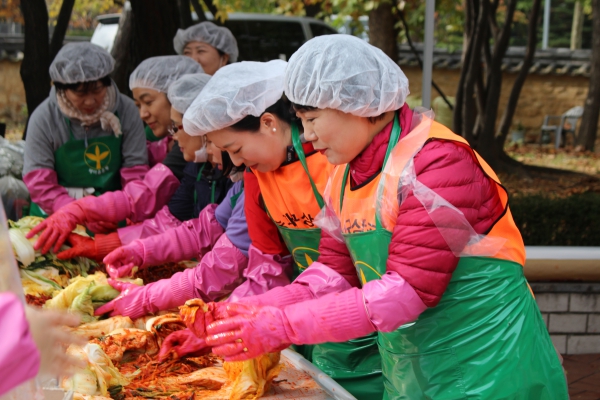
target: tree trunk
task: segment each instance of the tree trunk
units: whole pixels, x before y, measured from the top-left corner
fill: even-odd
[[[205,13],[199,1],[200,0],[191,0],[191,3],[197,15],[199,23],[207,20]]]
[[[213,16],[213,22],[217,24],[222,25],[220,21],[216,19],[216,14],[217,16],[218,11],[217,7],[213,4],[212,0],[203,0],[204,3]]]
[[[382,1],[377,7],[369,12],[369,40],[371,44],[379,48],[394,61],[398,61],[398,47],[397,42],[398,32],[395,26],[396,19],[393,13],[393,7],[391,3]]]
[[[129,96],[131,94],[128,83],[130,75],[134,68],[129,61],[130,53],[130,49],[132,44],[133,26],[133,21],[134,17],[129,2],[123,8],[119,22],[118,31],[112,49],[112,55],[115,60],[115,67],[112,74],[112,78],[121,92]]]
[[[591,71],[590,82],[588,94],[585,104],[579,133],[577,136],[575,144],[577,148],[588,150],[594,150],[594,144],[596,139],[600,109],[600,0],[592,0],[592,19],[593,23],[592,42]]]
[[[21,0],[20,7],[24,20],[24,56],[20,70],[20,74],[24,85],[28,114],[31,115],[38,105],[47,98],[50,90],[50,80],[48,71],[50,63],[49,50],[48,13],[45,0]],[[27,126],[24,133],[23,139],[26,138]]]
[[[527,77],[534,58],[537,44],[537,27],[541,5],[541,0],[534,0],[529,18],[528,39],[525,57],[522,67],[513,85],[500,125],[499,132],[496,138],[496,146],[503,152],[503,146],[510,128],[518,102],[521,91]]]
[[[191,7],[190,0],[177,0],[178,4],[180,20],[179,25],[181,29],[185,29],[193,25],[193,22],[191,12]]]
[[[174,55],[173,38],[179,26],[179,12],[177,2],[168,0],[130,0],[131,7],[130,11],[125,9],[120,21],[119,31],[113,47],[113,56],[117,62],[112,75],[122,93],[129,95],[129,76],[138,65],[147,58],[164,55]]]
[[[306,2],[304,6],[305,10],[305,15],[308,17],[315,17],[320,13],[322,9],[322,5],[321,1],[315,1],[310,4],[306,4]]]
[[[55,28],[54,29],[50,45],[50,63],[54,59],[59,50],[62,48],[64,40],[69,24],[75,0],[63,0]]]
[[[582,45],[582,37],[584,21],[584,17],[582,1],[576,1],[574,5],[574,10],[572,26],[570,48],[572,50],[581,49]]]

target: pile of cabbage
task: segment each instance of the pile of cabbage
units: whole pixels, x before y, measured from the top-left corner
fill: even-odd
[[[28,216],[14,222],[9,220],[9,234],[15,257],[18,262],[21,281],[25,295],[36,297],[51,298],[44,303],[44,308],[62,310],[79,315],[83,323],[95,321],[94,310],[109,301],[117,297],[120,293],[108,284],[106,275],[100,271],[88,275],[90,269],[99,266],[93,261],[83,257],[77,257],[69,261],[59,260],[54,253],[50,252],[44,255],[34,249],[33,245],[37,239],[37,236],[30,239],[26,238],[27,233],[44,219],[43,218]],[[128,281],[140,285],[144,284],[141,279]],[[77,233],[85,235],[85,230],[78,230]],[[68,249],[64,245],[61,250]]]

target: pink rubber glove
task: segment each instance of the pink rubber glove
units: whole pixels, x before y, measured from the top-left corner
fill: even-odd
[[[140,270],[145,267],[144,262],[144,246],[138,239],[125,246],[120,247],[108,254],[103,260],[106,265],[106,270],[110,277],[115,278],[130,276],[134,267],[138,266]]]
[[[292,344],[285,327],[285,315],[281,309],[270,306],[260,307],[242,304],[229,304],[227,308],[228,318],[214,322],[207,327],[206,343],[211,346],[214,353],[223,356],[226,361],[240,361],[250,359],[269,352],[281,351]]]
[[[161,362],[172,357],[177,358],[182,358],[187,356],[196,357],[204,355],[210,352],[212,350],[207,345],[204,339],[198,337],[188,329],[184,329],[172,333],[165,338],[161,347],[158,358]]]
[[[108,283],[114,288],[122,292],[119,296],[95,310],[95,315],[98,316],[109,313],[111,317],[119,315],[128,316],[135,319],[148,314],[144,309],[146,293],[145,287],[125,282],[117,281],[109,278]]]
[[[56,254],[71,232],[75,229],[78,224],[84,224],[85,220],[85,211],[77,201],[66,205],[32,229],[25,237],[30,238],[44,230],[34,245],[35,250],[41,250],[42,254],[47,253],[53,245],[53,250]]]
[[[290,344],[315,344],[327,342],[342,342],[363,336],[376,330],[367,314],[361,290],[353,288],[341,293],[332,293],[320,298],[290,305],[282,309],[270,306],[256,306],[237,304],[228,304],[226,317],[221,317],[207,327],[206,343],[212,347],[215,354],[224,356],[227,361],[240,361],[250,359],[266,352],[278,351]]]
[[[101,221],[97,221],[93,222],[87,222],[86,227],[87,228],[91,231],[95,233],[105,234],[111,232],[115,231],[118,227],[117,223]]]

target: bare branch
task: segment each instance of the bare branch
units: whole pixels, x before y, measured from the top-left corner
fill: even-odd
[[[216,20],[216,16],[218,12],[218,11],[217,7],[213,4],[212,0],[203,0],[204,3],[213,16],[213,22],[220,24],[220,21]]]
[[[501,148],[503,146],[515,113],[521,91],[533,62],[537,43],[537,24],[539,13],[541,6],[541,0],[534,0],[529,18],[528,37],[526,52],[522,67],[513,85],[506,108],[502,117],[498,133],[496,137],[497,145]]]
[[[52,61],[55,57],[58,52],[62,47],[71,16],[75,0],[63,0],[60,11],[58,16],[56,25],[53,33],[50,45],[50,60]]]
[[[409,45],[418,63],[421,70],[423,69],[423,64],[419,54],[412,41],[407,23],[405,19],[403,11],[398,10],[398,14],[403,26],[405,33],[406,38]],[[455,109],[454,108],[445,95],[441,89],[432,79],[432,85],[440,95],[451,110]]]
[[[202,22],[207,20],[206,16],[202,7],[198,0],[191,0],[191,3],[196,13],[199,20],[200,21]]]

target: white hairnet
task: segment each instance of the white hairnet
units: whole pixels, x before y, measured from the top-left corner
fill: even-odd
[[[135,88],[147,88],[162,92],[167,93],[169,86],[181,76],[187,74],[203,73],[204,72],[200,64],[188,57],[180,56],[159,56],[149,58],[140,63],[130,76],[129,86],[132,91]]]
[[[189,74],[181,76],[177,81],[170,85],[167,94],[168,99],[174,109],[183,115],[185,112],[205,86],[212,76],[204,73],[199,73],[197,74]]]
[[[238,50],[237,41],[229,29],[225,27],[221,27],[209,21],[205,21],[192,26],[184,30],[179,28],[173,40],[174,48],[177,54],[183,54],[183,50],[186,44],[193,41],[204,42],[229,55],[229,61],[232,63],[236,62],[239,54]]]
[[[201,135],[228,127],[238,122],[249,115],[258,117],[264,113],[266,109],[276,103],[283,96],[283,81],[286,63],[280,59],[267,62],[243,62],[228,65],[218,70],[185,113],[183,119],[183,124],[185,132],[191,135]]]
[[[296,104],[315,107],[322,109],[329,108],[363,117],[378,116],[385,112],[400,109],[409,93],[408,80],[398,65],[379,49],[354,36],[337,34],[316,37],[306,42],[289,60],[285,76],[285,93],[289,100]]]
[[[50,65],[49,72],[52,81],[67,84],[94,81],[109,75],[113,70],[115,61],[107,51],[96,45],[86,42],[79,43],[68,43],[62,47]]]

